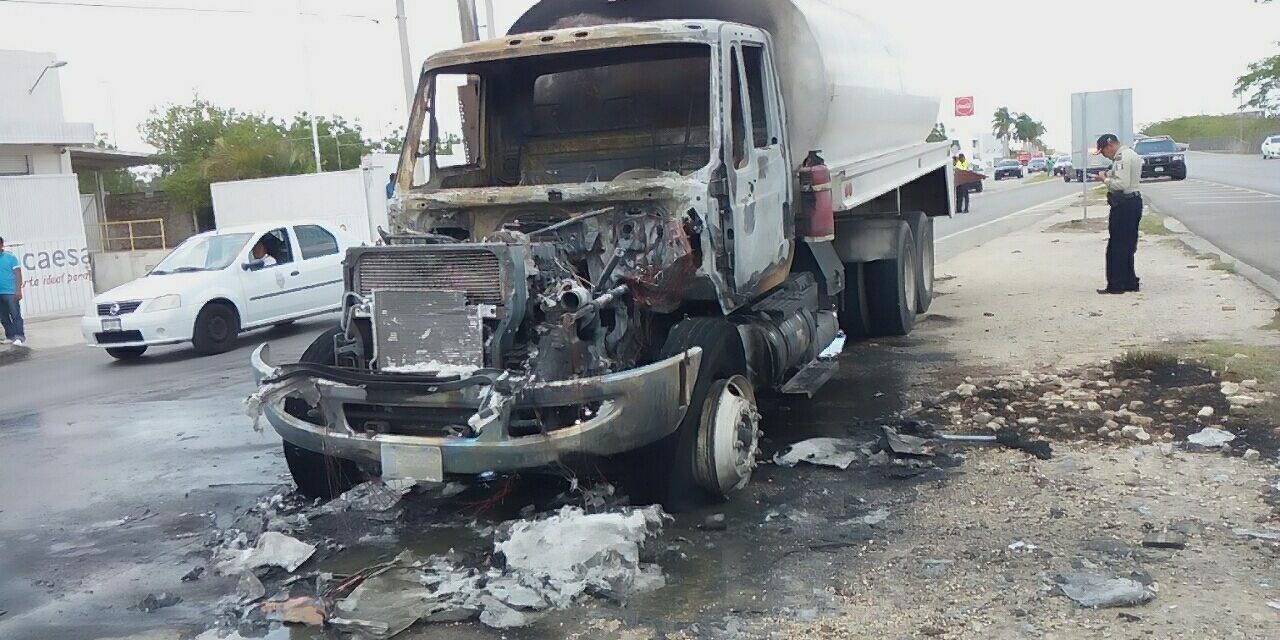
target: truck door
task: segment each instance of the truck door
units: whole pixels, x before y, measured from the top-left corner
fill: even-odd
[[[764,37],[759,31],[731,27],[726,33],[724,75],[726,92],[723,117],[725,137],[723,146],[731,196],[733,241],[726,240],[732,251],[735,288],[740,295],[749,295],[772,270],[786,262],[789,256],[791,176],[785,150],[781,101]]]

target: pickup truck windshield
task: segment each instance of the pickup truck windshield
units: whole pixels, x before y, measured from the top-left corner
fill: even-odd
[[[485,130],[477,132],[480,159],[471,159],[491,186],[527,185],[610,181],[633,170],[693,173],[710,162],[711,82],[711,59],[709,46],[683,44],[636,46],[489,61],[434,73],[437,98],[431,102],[438,121],[437,139],[448,140],[460,106],[452,100],[450,84],[478,87],[483,117],[478,119]],[[422,127],[423,133],[429,135],[430,127]]]
[[[1176,153],[1177,147],[1173,140],[1163,139],[1161,140],[1154,140],[1138,142],[1135,146],[1135,151],[1141,155],[1157,153]]]
[[[148,275],[165,275],[171,273],[199,271],[214,271],[224,269],[236,259],[245,245],[252,237],[248,232],[224,235],[193,237],[182,243],[160,262]]]

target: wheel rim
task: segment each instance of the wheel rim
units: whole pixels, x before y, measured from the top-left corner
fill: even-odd
[[[934,280],[934,253],[931,249],[931,245],[926,245],[923,252],[922,259],[922,273],[925,290],[931,293]],[[933,238],[929,237],[928,240],[931,242]]]
[[[902,258],[904,274],[903,281],[903,301],[906,308],[910,308],[914,312],[917,301],[917,284],[914,246],[908,245],[907,250]]]
[[[208,326],[208,333],[211,339],[216,342],[221,342],[227,339],[229,328],[226,319],[220,316],[215,316],[210,319]]]
[[[701,427],[705,432],[700,440],[705,447],[702,453],[707,464],[698,466],[710,477],[698,477],[698,482],[710,491],[726,496],[747,486],[756,464],[755,458],[759,440],[759,427],[760,415],[757,411],[753,388],[745,377],[738,375],[716,383],[709,393]]]

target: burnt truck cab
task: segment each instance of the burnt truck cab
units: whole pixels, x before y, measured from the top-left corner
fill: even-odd
[[[285,441],[291,469],[304,492],[323,494],[336,483],[332,473],[305,486],[304,467],[347,463],[348,477],[365,474],[439,481],[447,475],[514,471],[550,465],[572,456],[613,456],[657,444],[677,431],[696,399],[707,342],[671,343],[670,334],[690,307],[726,316],[784,283],[793,256],[790,163],[780,97],[769,58],[769,36],[759,29],[715,21],[666,21],[565,29],[472,44],[428,59],[406,138],[423,144],[405,144],[385,246],[355,248],[346,255],[343,328],[324,334],[301,363],[275,366],[265,345],[252,356],[261,389],[254,403]],[[703,489],[724,494],[744,484],[754,463],[757,415],[750,383],[727,375],[712,410],[729,454],[700,478]],[[441,120],[458,112],[445,95],[456,87],[466,118],[462,125],[471,158],[464,166],[438,167]],[[792,330],[805,341],[795,358],[810,360],[836,335],[834,312],[822,318],[808,312]],[[415,165],[429,162],[429,182],[414,184]],[[786,291],[810,296],[814,288],[795,285]]]
[[[932,298],[932,219],[953,210],[954,185],[946,143],[922,143],[937,111],[937,98],[905,93],[887,49],[860,20],[831,7],[760,0],[741,2],[610,3],[576,0],[538,4],[521,22],[548,19],[505,37],[436,54],[424,63],[382,246],[355,248],[346,255],[342,324],[318,338],[297,364],[274,364],[265,345],[252,355],[260,387],[249,403],[283,436],[289,469],[303,494],[328,496],[369,475],[439,481],[448,475],[529,470],[616,456],[653,489],[637,498],[671,502],[695,495],[726,496],[749,482],[758,445],[757,392],[811,394],[835,372],[835,363],[822,357],[842,328],[853,337],[905,334]],[[578,5],[605,12],[740,12],[770,29],[713,19],[583,20]],[[443,167],[444,131],[461,127],[467,162]],[[852,30],[865,32],[852,62],[844,45]],[[776,73],[783,54],[797,60],[786,79]],[[780,52],[770,33],[789,38]],[[839,63],[813,64],[829,54]]]

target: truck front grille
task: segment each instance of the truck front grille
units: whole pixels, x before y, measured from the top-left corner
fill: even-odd
[[[360,255],[355,269],[355,289],[364,297],[376,290],[412,292],[465,291],[469,305],[482,304],[500,306],[504,304],[504,289],[499,257],[492,251],[485,249],[447,249],[440,246],[382,251],[368,251]]]

